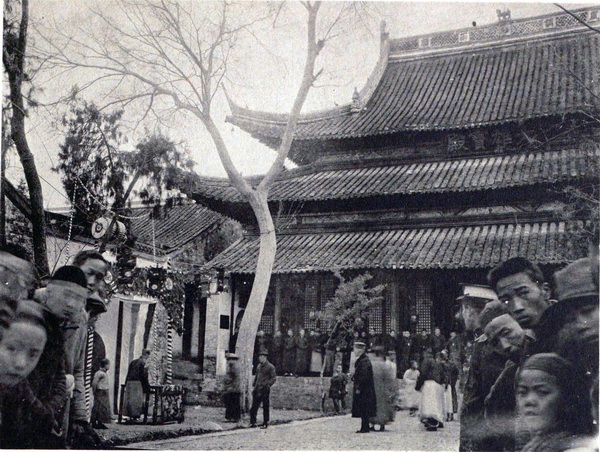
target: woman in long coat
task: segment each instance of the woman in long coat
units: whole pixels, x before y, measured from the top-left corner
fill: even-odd
[[[435,431],[439,427],[443,427],[443,423],[445,419],[444,390],[443,386],[445,378],[444,368],[441,362],[441,355],[437,356],[434,361],[430,354],[426,353],[421,368],[421,372],[417,384],[416,389],[421,391],[422,396],[419,416],[421,421],[429,431]]]
[[[390,361],[386,361],[382,353],[384,349],[379,350],[376,346],[375,355],[372,362],[375,392],[376,396],[376,415],[370,418],[370,423],[374,426],[370,429],[374,430],[376,425],[380,425],[380,431],[385,431],[385,425],[393,422],[395,417],[396,381],[395,375],[396,373],[396,368],[394,363]]]
[[[370,431],[368,419],[377,415],[377,402],[374,384],[373,369],[371,362],[365,352],[365,345],[354,345],[355,354],[359,355],[355,363],[355,369],[353,379],[354,383],[353,388],[353,394],[352,417],[356,417],[361,418],[361,429],[357,432],[366,433]]]

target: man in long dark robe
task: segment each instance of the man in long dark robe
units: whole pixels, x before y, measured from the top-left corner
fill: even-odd
[[[356,433],[370,433],[369,417],[376,416],[377,411],[376,396],[374,384],[373,371],[371,361],[365,353],[366,344],[362,342],[355,342],[354,347],[354,353],[357,357],[355,364],[355,372],[353,378],[354,383],[353,390],[353,394],[352,417],[356,417],[361,418],[361,428]]]
[[[145,399],[150,390],[150,386],[148,378],[148,370],[146,366],[146,362],[150,355],[150,350],[144,350],[140,358],[134,360],[129,364],[126,380],[124,403],[124,414],[132,419],[137,419],[145,412]]]

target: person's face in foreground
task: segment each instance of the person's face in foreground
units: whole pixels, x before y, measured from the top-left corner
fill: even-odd
[[[499,280],[496,285],[496,290],[499,300],[506,304],[512,315],[522,328],[527,329],[534,327],[549,304],[549,292],[539,283],[533,281],[528,273],[522,272],[505,277]]]
[[[513,319],[509,317],[509,321],[504,323],[491,339],[491,343],[500,353],[512,358],[519,355],[523,346],[525,333],[518,323]]]
[[[45,329],[40,326],[32,324],[28,322],[16,321],[7,328],[2,331],[2,338],[0,341],[0,385],[9,386],[14,386],[21,380],[27,377],[35,368],[44,349],[46,343],[47,337]]]
[[[518,411],[522,418],[525,427],[530,431],[536,433],[542,433],[550,431],[558,424],[558,417],[559,405],[561,397],[561,391],[556,379],[554,376],[540,370],[534,369],[526,369],[521,374],[517,385],[516,398]]]
[[[87,281],[87,285],[90,292],[96,292],[103,281],[106,275],[108,268],[105,262],[101,260],[97,259],[87,259],[79,268],[85,273]]]
[[[86,289],[74,283],[63,281],[50,281],[47,287],[47,299],[46,304],[51,311],[62,320],[69,320],[73,318],[84,310],[87,293]]]
[[[265,363],[267,360],[267,356],[265,355],[260,355],[259,358],[259,362],[261,363]]]
[[[586,304],[570,310],[565,316],[564,323],[558,333],[559,348],[566,351],[575,348],[581,353],[587,357],[591,364],[597,368],[599,343],[599,311],[597,302],[592,304]]]

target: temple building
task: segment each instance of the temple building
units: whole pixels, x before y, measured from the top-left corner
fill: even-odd
[[[338,280],[333,273],[374,275],[373,284],[386,284],[384,301],[371,310],[367,325],[379,332],[441,328],[446,335],[454,328],[455,299],[462,283],[485,284],[489,269],[512,256],[522,256],[540,264],[548,276],[558,267],[587,253],[573,238],[588,218],[567,213],[570,203],[569,186],[586,192],[599,184],[600,102],[600,6],[590,6],[576,11],[515,20],[505,11],[494,24],[393,40],[382,28],[379,60],[364,88],[356,92],[348,105],[301,115],[289,157],[298,166],[281,174],[270,191],[270,205],[277,229],[277,251],[271,287],[260,326],[266,333],[289,328],[320,328],[315,315],[333,295]],[[194,191],[195,201],[244,224],[244,236],[208,264],[224,271],[229,284],[208,302],[205,355],[220,368],[238,317],[248,300],[258,251],[257,227],[250,206],[227,180],[203,178]],[[272,148],[278,145],[287,116],[243,108],[231,101],[228,121]]]

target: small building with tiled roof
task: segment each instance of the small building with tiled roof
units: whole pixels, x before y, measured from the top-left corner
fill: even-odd
[[[383,302],[371,310],[367,324],[378,332],[440,328],[446,335],[456,327],[453,314],[460,283],[486,284],[486,273],[501,261],[520,255],[540,264],[548,276],[558,267],[585,254],[585,250],[572,240],[572,231],[590,218],[564,215],[569,186],[585,191],[599,183],[600,131],[600,6],[590,6],[576,11],[515,20],[503,13],[495,24],[393,40],[382,30],[379,60],[365,86],[347,105],[300,116],[289,158],[299,166],[283,172],[270,190],[269,200],[277,229],[277,251],[272,282],[260,327],[268,333],[289,328],[321,328],[314,316],[332,296],[337,283],[333,271],[374,274],[374,283],[386,284]],[[243,222],[246,233],[242,238],[208,264],[231,274],[231,315],[235,317],[247,301],[257,257],[259,237],[250,207],[226,180],[202,178],[195,189],[194,198],[210,208]],[[271,147],[278,145],[287,116],[242,108],[229,98],[231,113],[227,120]],[[219,354],[229,345],[221,342]]]
[[[131,207],[127,215],[132,235],[137,238],[132,251],[138,268],[158,266],[167,267],[184,274],[186,280],[185,297],[181,301],[184,312],[182,336],[173,333],[173,348],[176,356],[203,366],[207,301],[197,284],[204,263],[240,236],[239,224],[203,206],[188,200],[172,206],[156,208],[144,206]],[[107,356],[111,360],[110,380],[115,385],[110,397],[116,402],[120,384],[124,383],[129,362],[140,354],[149,333],[149,328],[159,322],[153,322],[154,310],[149,308],[153,301],[147,297],[137,297],[115,294],[107,305],[107,310],[95,323],[95,330],[101,339]],[[70,212],[62,208],[60,211],[46,211],[48,260],[51,271],[70,262],[75,255],[82,250],[97,249],[100,242],[92,237],[90,224],[83,226],[70,224]],[[7,201],[7,242],[21,245],[31,251],[31,211],[29,200],[21,188],[15,187],[10,181],[3,179],[3,193]],[[116,256],[110,248],[103,254],[109,262],[115,262]],[[176,364],[188,369],[196,366],[176,360]]]

